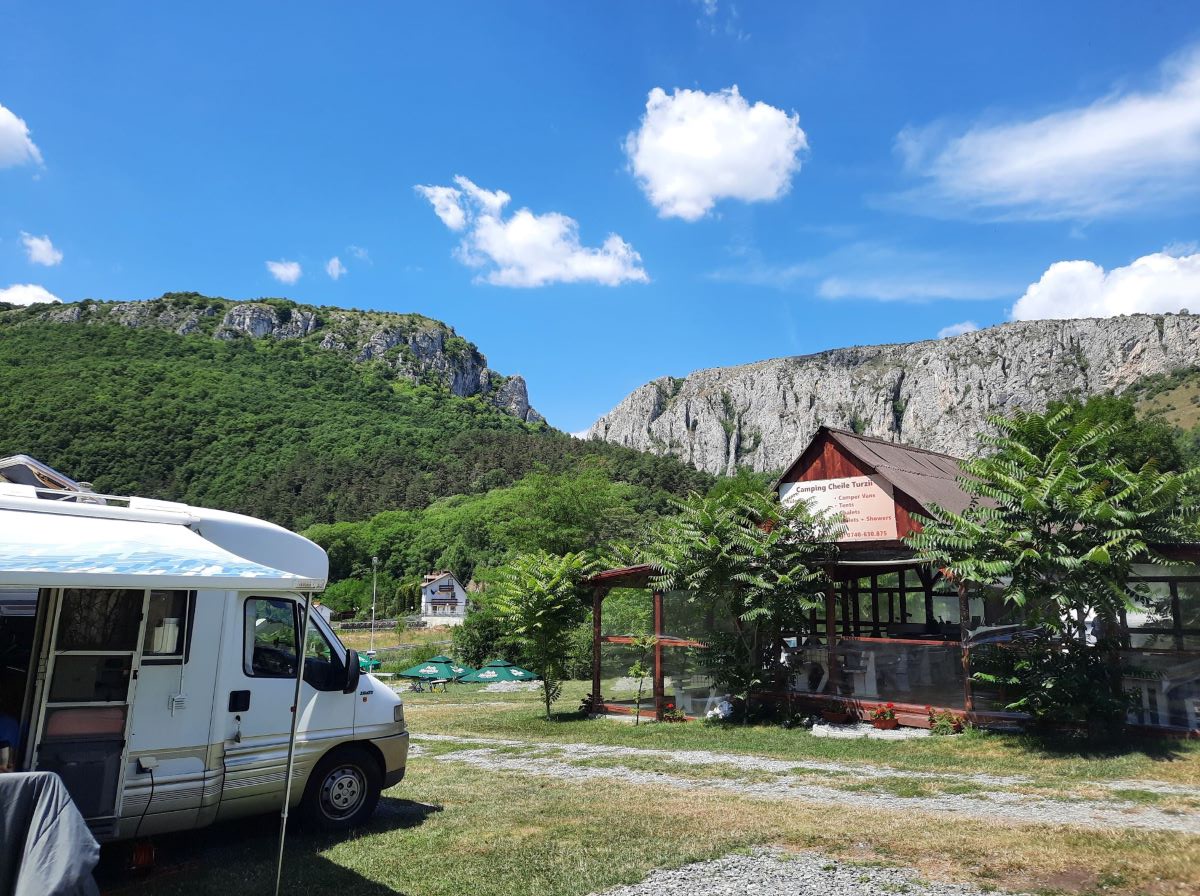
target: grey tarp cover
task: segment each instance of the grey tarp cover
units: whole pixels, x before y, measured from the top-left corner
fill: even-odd
[[[91,873],[99,858],[99,846],[58,776],[50,772],[0,773],[0,894],[22,896],[94,896],[99,893]]]

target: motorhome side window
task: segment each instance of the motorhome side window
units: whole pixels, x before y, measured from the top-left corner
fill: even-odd
[[[296,673],[296,660],[298,645],[295,602],[287,599],[258,597],[248,599],[245,604],[244,655],[244,670],[247,675],[258,677],[294,677]]]
[[[178,658],[183,656],[185,647],[185,634],[193,611],[189,592],[180,590],[152,590],[149,597],[146,626],[143,642],[143,655],[149,657]]]

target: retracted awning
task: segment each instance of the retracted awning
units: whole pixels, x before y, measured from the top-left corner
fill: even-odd
[[[211,543],[182,523],[119,519],[82,515],[0,509],[0,584],[43,587],[176,588],[183,589],[312,591],[322,589],[325,583],[253,562]]]

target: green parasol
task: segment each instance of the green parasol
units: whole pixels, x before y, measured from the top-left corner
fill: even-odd
[[[534,681],[540,677],[534,673],[502,659],[490,661],[477,671],[462,676],[459,680],[463,682],[476,683],[485,683],[507,681]]]
[[[468,667],[456,663],[447,656],[439,655],[416,665],[399,673],[400,677],[421,679],[422,680],[457,679],[473,671]]]

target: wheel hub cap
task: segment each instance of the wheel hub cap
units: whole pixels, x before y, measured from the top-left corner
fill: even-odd
[[[322,790],[322,801],[328,814],[339,817],[351,814],[357,807],[361,801],[365,792],[365,785],[360,773],[356,768],[344,767],[335,770],[326,777]]]

